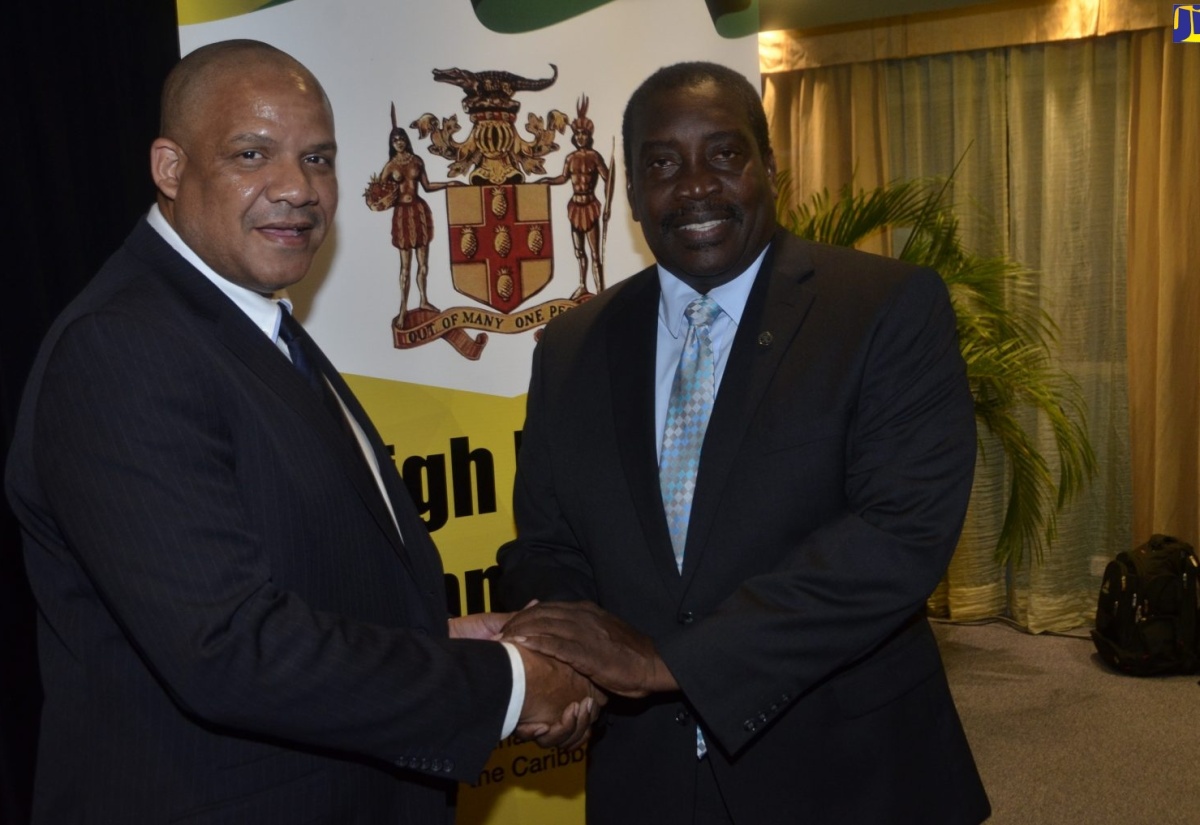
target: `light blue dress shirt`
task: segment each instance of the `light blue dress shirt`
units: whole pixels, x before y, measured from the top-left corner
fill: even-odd
[[[701,294],[660,265],[657,268],[661,292],[658,317],[656,353],[655,394],[656,448],[660,454],[671,388],[683,347],[688,323],[684,312],[689,303]],[[723,310],[710,327],[710,335],[715,361],[715,382],[718,391],[731,347],[751,290],[767,251],[765,248],[753,263],[742,273],[732,280],[710,290],[709,294]]]

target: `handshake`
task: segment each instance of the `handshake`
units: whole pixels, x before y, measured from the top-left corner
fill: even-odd
[[[584,743],[609,694],[638,699],[651,693],[678,690],[678,685],[659,656],[652,639],[591,602],[533,602],[517,613],[476,614],[450,620],[451,638],[472,638],[509,642],[517,645],[524,665],[526,690],[516,734],[546,747],[570,749]]]

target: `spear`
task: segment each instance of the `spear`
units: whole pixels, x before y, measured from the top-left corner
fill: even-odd
[[[615,136],[614,136],[608,167],[608,175],[605,184],[605,206],[602,219],[602,232],[599,253],[601,272],[604,262],[608,226],[611,215],[611,204],[615,183]],[[602,291],[604,287],[603,283],[597,283],[597,292]]]

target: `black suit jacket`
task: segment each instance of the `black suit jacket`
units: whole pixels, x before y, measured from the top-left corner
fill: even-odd
[[[681,575],[676,569],[657,482],[653,380],[659,287],[651,267],[549,325],[535,355],[515,498],[518,538],[500,551],[502,599],[512,607],[533,598],[593,599],[653,637],[683,693],[610,703],[589,764],[587,806],[591,823],[687,822],[697,767],[694,726],[699,721],[726,804],[738,823],[804,822],[819,825],[980,822],[990,811],[953,704],[923,604],[944,571],[959,535],[972,480],[976,444],[972,404],[945,286],[935,273],[856,251],[807,243],[780,231],[758,275],[733,343],[705,437]]]
[[[39,605],[39,646],[45,693],[35,792],[35,821],[51,823],[312,823],[445,822],[453,780],[474,780],[497,741],[511,689],[511,667],[501,645],[449,639],[441,561],[373,427],[340,378],[334,384],[371,440],[404,539],[402,543],[364,457],[275,345],[229,300],[143,221],[50,331],[29,378],[6,473],[7,494],[23,526],[27,570]]]

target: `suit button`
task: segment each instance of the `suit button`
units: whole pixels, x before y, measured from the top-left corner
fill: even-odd
[[[744,722],[743,726],[745,730],[749,732],[753,732],[756,730],[757,726],[756,722],[752,719],[749,719]]]
[[[675,717],[675,722],[682,726],[688,725],[690,721],[690,713],[686,710],[680,710]]]
[[[400,768],[404,768],[408,767],[408,759],[404,757],[401,757],[395,760],[395,764]]]
[[[434,759],[430,760],[430,770],[436,772],[440,772],[442,769],[441,759]]]
[[[678,619],[679,624],[690,625],[694,620],[694,614],[690,611],[684,611],[679,614]]]
[[[452,759],[444,759],[442,765],[443,772],[449,773],[454,770],[454,763]]]

